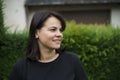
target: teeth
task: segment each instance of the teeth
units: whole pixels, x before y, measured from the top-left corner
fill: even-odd
[[[62,41],[58,40],[53,40],[57,43],[60,43]]]
[[[62,41],[60,40],[52,40],[55,41]]]

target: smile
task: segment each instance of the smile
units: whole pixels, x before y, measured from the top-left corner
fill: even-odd
[[[61,42],[61,40],[53,40],[55,43],[60,44]]]

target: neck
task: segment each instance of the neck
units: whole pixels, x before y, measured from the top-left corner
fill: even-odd
[[[57,58],[58,55],[55,50],[43,50],[42,48],[40,56],[40,60],[38,61],[43,62],[48,62],[52,61]]]

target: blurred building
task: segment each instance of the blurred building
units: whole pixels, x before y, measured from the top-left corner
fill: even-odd
[[[9,27],[13,30],[17,29],[18,30],[22,30],[26,27],[29,27],[29,25],[31,21],[31,19],[34,13],[39,10],[44,10],[44,9],[57,11],[61,13],[64,17],[66,20],[71,21],[69,20],[74,20],[78,23],[93,24],[112,24],[114,26],[120,26],[120,0],[4,0],[4,18],[6,26],[11,26]]]

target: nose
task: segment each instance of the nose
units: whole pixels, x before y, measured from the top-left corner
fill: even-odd
[[[59,29],[56,33],[56,36],[61,37],[63,37],[63,35],[61,31]]]

